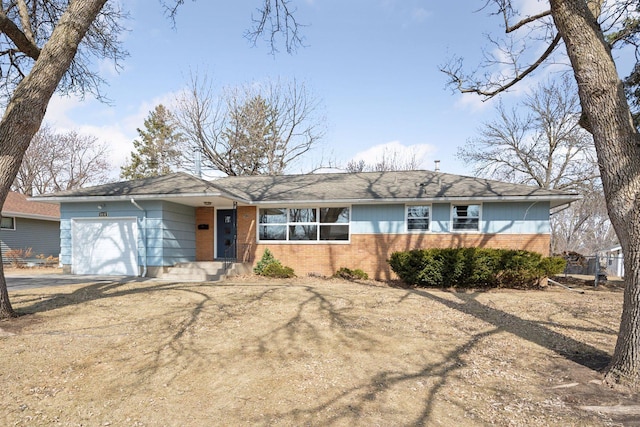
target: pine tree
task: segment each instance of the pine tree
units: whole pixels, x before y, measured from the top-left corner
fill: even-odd
[[[144,122],[145,130],[137,129],[140,138],[133,141],[135,151],[131,151],[131,159],[121,169],[120,177],[124,179],[136,179],[163,175],[173,172],[181,166],[181,156],[180,145],[184,138],[177,130],[171,112],[162,105],[157,105]]]

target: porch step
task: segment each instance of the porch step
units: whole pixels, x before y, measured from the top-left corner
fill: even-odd
[[[232,263],[225,275],[224,263],[216,261],[208,261],[206,262],[189,262],[179,263],[172,267],[165,273],[161,277],[162,280],[199,282],[202,281],[215,282],[223,280],[227,277],[240,274],[245,274],[251,271],[251,265],[240,263]]]

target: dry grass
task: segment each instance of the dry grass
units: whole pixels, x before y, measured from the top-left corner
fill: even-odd
[[[582,295],[564,290],[464,292],[400,289],[373,283],[360,284],[336,280],[298,279],[279,281],[242,278],[222,284],[166,283],[154,281],[103,282],[16,292],[12,294],[14,306],[26,316],[0,323],[0,425],[127,426],[191,426],[214,425],[315,426],[512,425],[516,426],[581,425],[631,425],[638,419],[637,396],[600,385],[600,369],[606,364],[614,346],[623,295],[618,288],[587,289]],[[607,406],[626,405],[622,415],[607,413]],[[601,412],[580,408],[598,405]]]

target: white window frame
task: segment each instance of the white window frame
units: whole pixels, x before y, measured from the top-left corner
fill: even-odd
[[[352,222],[352,205],[332,205],[328,206],[318,205],[302,205],[284,206],[280,205],[276,206],[258,206],[256,210],[256,242],[262,244],[350,244],[351,240]],[[348,222],[326,223],[321,223],[321,210],[328,208],[347,208],[349,213],[349,218]],[[347,240],[321,240],[321,227],[330,225],[343,225],[348,227],[348,231]],[[290,240],[290,226],[316,226],[316,240]],[[282,223],[260,223],[260,209],[284,209],[286,216],[286,222]],[[260,230],[262,226],[270,226],[280,225],[285,226],[285,240],[268,240],[260,239]],[[293,222],[290,218],[290,211],[293,209],[314,209],[316,214],[316,222]]]
[[[479,233],[481,229],[482,215],[482,203],[466,202],[468,203],[451,203],[450,208],[450,224],[449,228],[450,232],[455,233]],[[477,220],[478,225],[476,229],[454,229],[454,210],[456,206],[478,206],[478,222]]]
[[[16,217],[12,217],[8,216],[6,217],[0,217],[2,220],[7,219],[11,219],[11,228],[7,227],[2,227],[1,224],[1,219],[0,222],[0,228],[1,230],[14,231],[16,230]]]
[[[408,233],[427,233],[431,232],[432,228],[432,204],[423,204],[417,203],[415,204],[405,204],[405,231]],[[422,229],[409,229],[409,208],[417,206],[421,206],[428,207],[428,222],[426,230]],[[414,217],[417,219],[424,218],[426,217]]]

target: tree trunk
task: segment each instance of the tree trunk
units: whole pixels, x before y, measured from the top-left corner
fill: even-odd
[[[0,124],[0,209],[3,205],[12,184],[16,176],[23,158],[32,138],[41,124],[49,101],[64,74],[68,69],[76,53],[79,44],[107,0],[72,0],[41,52],[31,71],[20,83],[11,97]],[[9,300],[4,270],[0,268],[0,318],[15,316]]]
[[[625,282],[624,303],[620,329],[613,357],[606,374],[606,380],[610,383],[623,383],[638,386],[640,378],[640,152],[638,135],[633,123],[624,91],[609,48],[598,25],[585,0],[550,0],[552,15],[557,28],[565,43],[578,85],[583,112],[594,138],[609,216],[622,246],[625,260]]]

